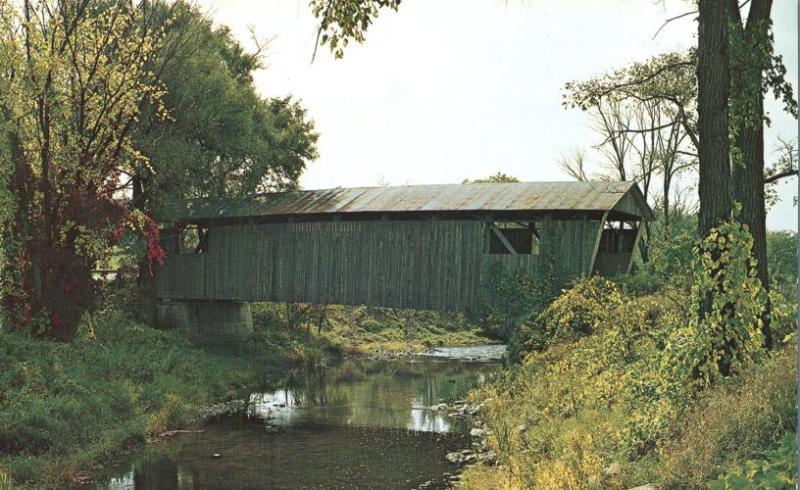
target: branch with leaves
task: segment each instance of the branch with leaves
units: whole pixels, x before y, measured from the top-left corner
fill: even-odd
[[[313,64],[318,46],[327,46],[337,59],[344,57],[344,50],[348,45],[350,41],[364,43],[366,31],[377,17],[381,9],[398,10],[402,0],[312,0],[310,4],[314,15],[319,21],[315,45],[311,60]]]

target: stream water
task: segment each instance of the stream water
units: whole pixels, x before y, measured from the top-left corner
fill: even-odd
[[[469,447],[470,418],[449,416],[447,411],[431,410],[432,405],[459,400],[472,388],[482,383],[499,370],[504,346],[482,346],[463,348],[442,348],[416,356],[397,360],[344,359],[323,368],[307,369],[292,377],[282,389],[252,396],[252,410],[261,421],[256,423],[243,417],[222,417],[207,423],[200,432],[182,433],[167,441],[143,448],[106,470],[95,479],[94,489],[111,490],[232,489],[345,488],[394,489],[446,488],[448,480],[459,468],[445,460],[446,453]]]

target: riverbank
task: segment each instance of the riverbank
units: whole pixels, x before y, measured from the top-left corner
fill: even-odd
[[[300,349],[291,355],[299,360],[317,355],[322,351],[335,355],[367,355],[371,357],[395,357],[441,346],[466,346],[483,345],[497,342],[482,335],[479,328],[466,322],[462,315],[442,312],[401,310],[382,308],[335,306],[317,307],[271,303],[257,303],[252,305],[253,317],[256,334],[270,341],[269,337],[277,331],[274,326],[279,325],[302,334]],[[312,349],[305,352],[301,349]]]
[[[791,303],[773,294],[772,329],[784,344],[768,351],[756,343],[753,354],[735,374],[699,379],[683,366],[697,366],[702,358],[684,346],[701,336],[685,326],[700,328],[694,310],[683,309],[681,291],[667,289],[650,293],[627,292],[602,279],[588,279],[563,292],[537,319],[539,331],[526,342],[527,352],[522,363],[491,384],[484,385],[470,395],[472,403],[481,403],[487,448],[497,456],[497,465],[477,464],[464,469],[462,488],[479,490],[514,488],[548,489],[557,488],[795,488],[794,462],[797,400],[795,396],[797,365]]]
[[[193,345],[176,332],[156,330],[112,308],[101,311],[93,321],[85,321],[77,338],[69,343],[35,340],[23,335],[0,332],[0,475],[7,474],[17,487],[62,487],[76,484],[126,448],[150,441],[171,429],[190,427],[202,419],[204,408],[216,403],[248,398],[250,394],[277,386],[301,366],[326,363],[331,357],[367,354],[373,357],[420,350],[437,345],[471,345],[488,342],[471,329],[459,328],[455,321],[437,321],[436,314],[416,314],[411,329],[403,313],[340,308],[332,312],[324,326],[318,330],[305,322],[289,326],[276,305],[255,305],[254,310],[255,335],[243,342],[225,349]]]
[[[150,440],[170,429],[189,425],[200,417],[202,408],[215,402],[240,398],[260,384],[279,377],[284,369],[285,357],[276,349],[259,356],[256,343],[240,346],[237,353],[196,348],[178,334],[154,329],[121,316],[98,318],[71,343],[36,340],[9,332],[0,335],[0,442],[0,470],[5,472],[19,485],[55,487],[80,482],[84,473],[92,470],[126,447]]]

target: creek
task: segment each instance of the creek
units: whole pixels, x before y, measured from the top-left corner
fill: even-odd
[[[221,416],[207,421],[198,432],[187,432],[135,451],[98,475],[92,487],[99,490],[125,489],[146,490],[196,489],[359,488],[392,489],[445,488],[459,468],[445,459],[446,453],[470,447],[471,416],[443,408],[442,403],[452,404],[464,398],[468,391],[486,381],[500,370],[504,346],[441,348],[417,355],[392,360],[359,358],[342,359],[323,367],[307,368],[293,374],[281,389],[252,395],[248,417]]]

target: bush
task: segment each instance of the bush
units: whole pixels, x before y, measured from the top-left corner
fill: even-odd
[[[768,267],[771,279],[777,287],[786,289],[789,293],[796,283],[797,273],[797,236],[796,232],[790,231],[772,231],[767,233],[767,249]]]
[[[544,334],[544,344],[535,346],[540,349],[546,347],[549,343],[573,340],[591,334],[597,329],[603,327],[603,322],[608,319],[609,311],[621,306],[622,296],[613,283],[606,279],[599,276],[592,277],[577,280],[571,288],[565,291],[559,296],[536,318],[536,322]]]
[[[693,231],[679,234],[666,241],[658,240],[652,244],[650,252],[650,260],[644,265],[644,270],[652,275],[661,284],[687,281],[688,277],[686,273],[695,258],[695,248],[697,244],[697,236]]]
[[[743,490],[754,488],[773,490],[784,489],[788,490],[797,488],[797,433],[790,433],[785,436],[777,449],[766,452],[764,459],[752,460],[748,461],[742,465],[731,469],[728,473],[711,483],[711,490]]]
[[[555,279],[551,269],[544,279],[534,280],[524,273],[518,271],[510,272],[505,272],[501,265],[497,264],[486,275],[479,287],[476,311],[471,312],[472,320],[479,324],[483,333],[489,337],[504,340],[508,340],[513,338],[518,327],[538,315],[556,296]],[[525,340],[516,340],[521,343]]]

